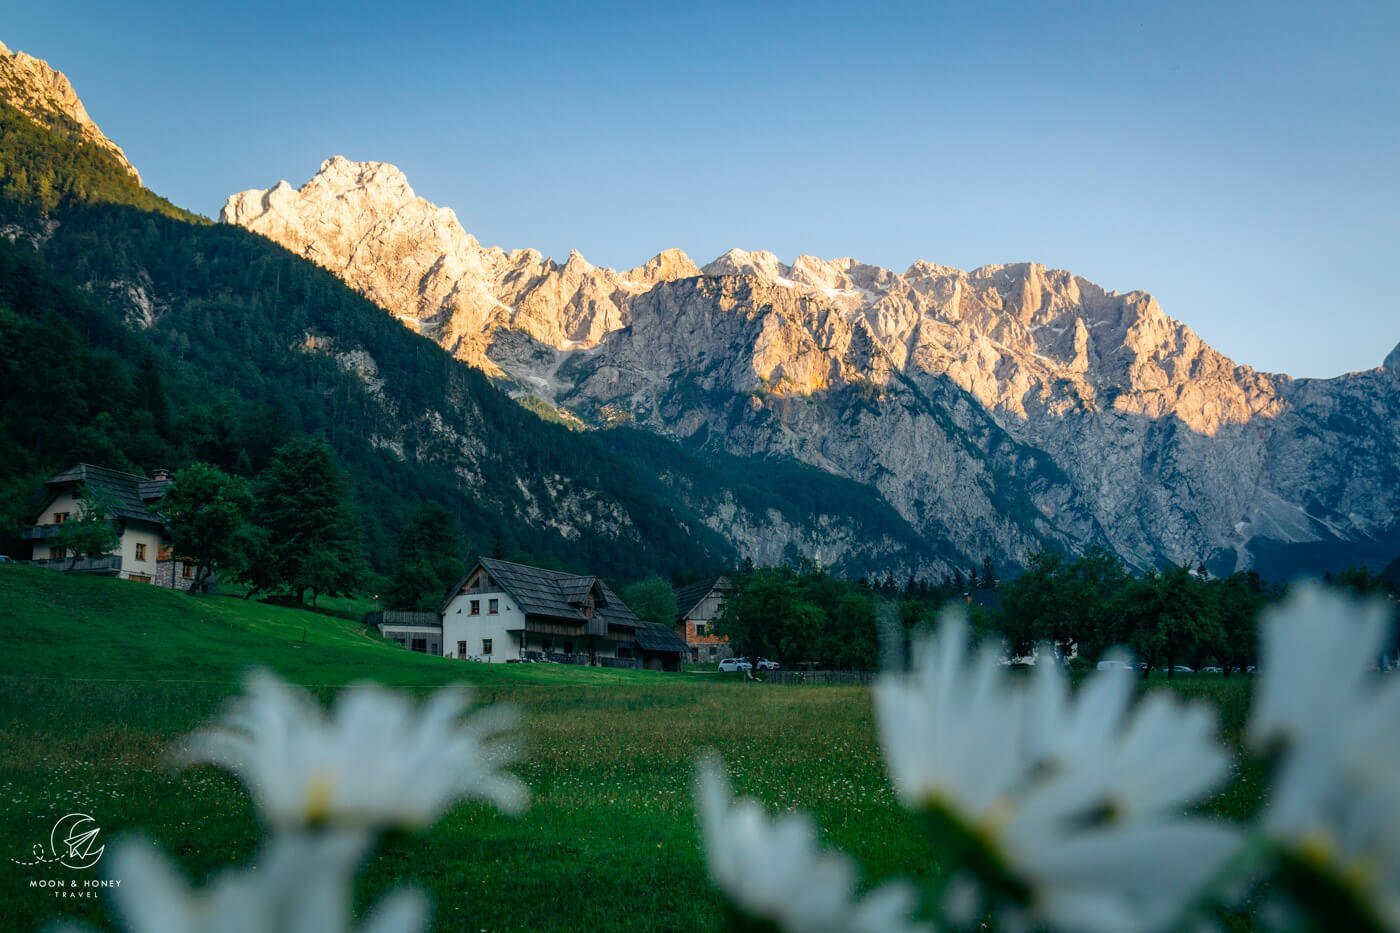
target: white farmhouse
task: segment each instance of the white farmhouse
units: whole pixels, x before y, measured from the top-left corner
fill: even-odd
[[[645,625],[598,577],[575,575],[484,557],[479,559],[440,605],[443,654],[449,657],[500,661],[545,655],[580,663],[639,667],[643,660],[636,633]]]
[[[178,559],[171,551],[157,507],[171,479],[166,471],[157,471],[149,478],[80,462],[50,478],[28,503],[29,526],[21,536],[32,544],[30,564],[61,570],[101,574],[180,589],[190,589],[195,575],[195,564]],[[117,547],[109,554],[98,556],[77,556],[65,553],[57,541],[63,524],[80,516],[79,496],[84,487],[102,492],[113,508],[108,518],[119,538]]]

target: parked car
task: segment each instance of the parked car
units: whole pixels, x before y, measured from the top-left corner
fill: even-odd
[[[1097,663],[1097,670],[1103,671],[1108,670],[1127,671],[1131,671],[1135,669],[1135,665],[1119,660],[1102,660]]]
[[[1206,673],[1223,674],[1224,672],[1223,668],[1218,666],[1207,666],[1200,669],[1199,673]]]
[[[752,665],[748,660],[741,658],[726,658],[719,661],[719,672],[746,672],[752,670]]]
[[[769,659],[759,658],[756,664],[756,668],[761,671],[766,670],[771,671],[780,669],[780,664],[777,662]]]
[[[1194,669],[1185,665],[1176,665],[1170,669],[1174,673],[1195,673]]]

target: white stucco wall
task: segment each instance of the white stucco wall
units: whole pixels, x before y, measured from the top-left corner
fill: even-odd
[[[157,530],[141,525],[134,525],[126,528],[121,538],[119,549],[122,559],[121,577],[126,578],[141,576],[149,578],[153,583],[156,579],[157,561],[161,544],[161,535]],[[137,560],[138,543],[146,545],[144,560]]]
[[[36,520],[37,525],[55,524],[55,513],[68,511],[70,520],[76,520],[79,511],[77,501],[71,493],[65,492],[59,494],[39,515]],[[37,560],[55,558],[59,556],[49,542],[36,541],[33,545],[32,559]]]
[[[443,613],[443,654],[448,657],[458,657],[458,641],[466,641],[466,656],[480,656],[492,662],[503,662],[509,658],[519,658],[521,653],[520,637],[525,625],[524,613],[517,607],[513,598],[500,589],[480,592],[459,594],[448,603]],[[492,639],[492,652],[488,659],[483,653],[483,639]],[[473,616],[469,613],[472,600],[479,600],[481,614]],[[498,599],[499,612],[493,615],[489,613],[490,599]]]

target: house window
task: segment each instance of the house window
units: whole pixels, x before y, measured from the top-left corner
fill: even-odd
[[[146,561],[147,544],[143,543],[137,543],[135,546],[135,559],[138,561]]]
[[[492,655],[492,639],[483,639],[482,644],[482,655]]]
[[[464,660],[467,656],[467,643],[464,639],[457,642],[457,657]]]
[[[695,633],[696,637],[703,637],[706,633],[706,627],[705,623],[695,623]]]
[[[58,546],[51,546],[50,551],[51,559],[63,559],[65,556],[65,548]]]
[[[194,575],[194,566],[188,563],[184,563],[182,566],[182,578],[187,579],[193,579]]]
[[[412,650],[416,652],[425,653],[427,652],[427,642],[426,638],[412,638]]]
[[[152,582],[152,578],[148,575],[138,574],[131,574],[128,579],[135,582],[150,584]]]
[[[468,614],[475,616],[480,614],[480,599],[474,599],[470,601],[470,613]]]
[[[499,610],[499,600],[494,598],[488,600],[488,614],[498,614]]]
[[[69,512],[55,512],[53,516],[53,524],[61,524],[67,521],[72,513]]]

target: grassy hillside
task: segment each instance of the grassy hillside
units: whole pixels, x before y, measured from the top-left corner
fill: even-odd
[[[13,564],[0,564],[0,637],[8,647],[0,656],[0,674],[84,680],[235,684],[249,667],[266,666],[301,684],[336,686],[359,680],[428,687],[458,681],[476,684],[552,684],[673,683],[675,678],[653,672],[591,669],[562,665],[490,665],[461,662],[406,651],[357,622],[300,609],[270,605],[234,597],[198,597],[128,581],[59,573]]]

